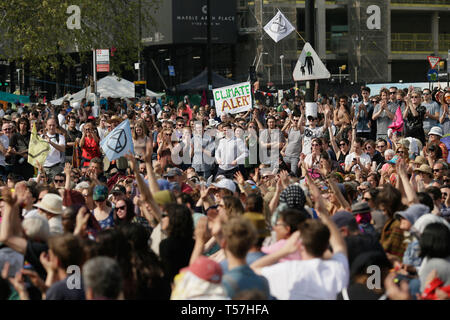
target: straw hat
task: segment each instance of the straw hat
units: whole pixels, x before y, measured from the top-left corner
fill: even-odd
[[[58,195],[50,193],[47,193],[43,198],[41,202],[39,203],[34,205],[34,207],[38,208],[47,212],[54,214],[58,214],[58,215],[63,213],[63,198]]]
[[[419,168],[413,170],[416,171],[421,172],[429,174],[432,174],[432,170],[430,166],[426,164],[422,164]]]
[[[115,122],[119,123],[123,121],[122,120],[119,116],[115,115],[114,115],[106,122],[110,123],[114,123]]]

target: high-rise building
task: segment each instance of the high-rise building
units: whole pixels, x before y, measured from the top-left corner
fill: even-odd
[[[426,75],[430,67],[427,60],[428,55],[439,56],[446,61],[450,43],[450,0],[337,0],[331,1],[315,0],[315,50],[324,62],[331,73],[337,75],[341,65],[347,65],[345,77],[350,81],[366,83],[408,81],[426,81]],[[292,81],[292,69],[303,46],[303,40],[295,33],[277,43],[273,42],[261,29],[276,13],[280,9],[304,38],[305,27],[305,1],[293,0],[238,0],[237,22],[239,35],[237,45],[239,52],[248,52],[250,57],[241,57],[237,63],[238,69],[244,70],[245,64],[252,63],[252,58],[260,62],[256,71],[264,76],[264,80],[280,83],[282,62],[279,56],[284,55],[283,68],[284,76],[288,75]],[[251,50],[239,50],[240,47]]]

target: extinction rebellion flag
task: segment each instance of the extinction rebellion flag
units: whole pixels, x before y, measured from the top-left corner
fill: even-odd
[[[43,166],[48,154],[50,151],[50,147],[48,142],[40,137],[39,137],[37,133],[36,124],[33,124],[33,126],[29,143],[28,154],[28,162],[35,167]]]
[[[223,113],[229,113],[233,114],[247,111],[251,109],[252,105],[251,85],[250,82],[245,82],[238,84],[215,89],[213,91],[214,100],[216,108],[217,115],[220,117]]]
[[[295,30],[294,26],[290,23],[288,19],[280,12],[282,11],[278,11],[278,12],[272,19],[264,28],[265,32],[276,42],[278,42],[287,36],[293,31]]]

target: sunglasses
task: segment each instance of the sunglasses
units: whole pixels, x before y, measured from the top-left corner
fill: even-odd
[[[413,96],[410,98],[419,98],[419,96]]]
[[[378,145],[377,148],[383,148],[387,146],[384,145]]]
[[[433,172],[439,172],[443,169],[433,169]]]
[[[160,216],[163,218],[168,217],[168,214],[166,213],[164,213]]]
[[[312,146],[321,146],[318,144],[312,144]]]
[[[396,92],[390,92],[391,95],[396,94]]]
[[[340,143],[339,146],[345,146],[347,144],[343,143]]]
[[[65,181],[62,179],[54,179],[54,182],[57,183],[62,183]]]
[[[127,207],[124,205],[125,206],[117,207],[115,209],[116,211],[123,210]]]
[[[368,202],[369,200],[370,202],[371,198],[368,198],[364,197],[363,199]]]

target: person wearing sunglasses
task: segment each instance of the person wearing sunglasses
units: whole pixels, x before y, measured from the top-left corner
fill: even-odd
[[[445,161],[441,160],[440,160],[436,162],[433,167],[433,181],[438,183],[439,185],[443,185],[444,183],[444,176],[447,176],[448,169],[448,165]]]
[[[403,112],[403,119],[405,119],[405,137],[413,137],[419,139],[425,145],[425,133],[424,129],[425,121],[425,115],[427,111],[424,105],[421,104],[421,99],[419,93],[411,90],[406,98],[406,106]]]

